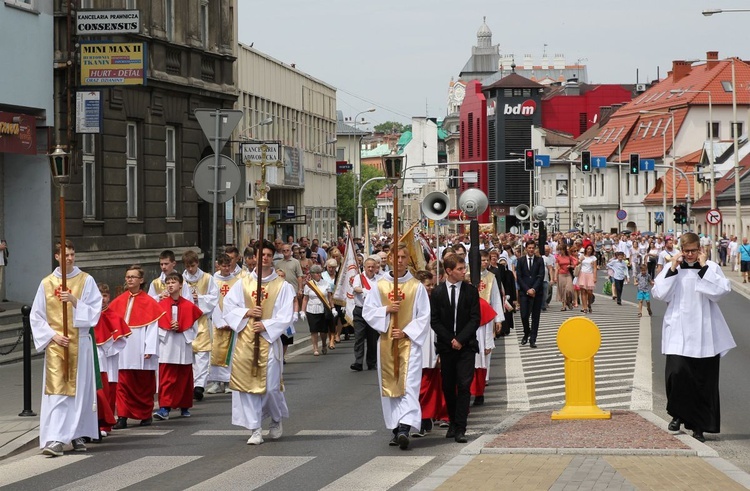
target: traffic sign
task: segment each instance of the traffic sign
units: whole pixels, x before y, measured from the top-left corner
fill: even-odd
[[[550,155],[536,155],[535,164],[536,167],[550,167]]]
[[[626,219],[627,217],[627,212],[624,210],[618,210],[616,214],[618,220],[622,221]]]
[[[336,164],[336,171],[337,175],[343,174],[347,172],[348,171],[353,169],[353,165],[348,163],[347,161],[337,161]]]
[[[655,160],[653,159],[641,159],[640,162],[640,170],[643,171],[654,171],[655,169]]]
[[[722,220],[722,216],[720,210],[716,209],[710,209],[706,214],[706,220],[709,224],[714,225],[715,225],[719,224]]]
[[[241,110],[214,109],[198,108],[194,112],[196,118],[215,153],[220,153],[232,133],[243,117],[243,111]]]
[[[593,168],[606,168],[607,159],[603,156],[594,156],[596,157],[592,157],[592,164]]]
[[[194,172],[193,182],[193,186],[199,196],[206,201],[210,203],[223,203],[235,196],[241,184],[241,177],[239,168],[231,158],[220,154],[219,156],[218,177],[219,188],[215,191],[214,184],[215,155],[211,155],[206,157],[199,162]]]
[[[664,212],[662,211],[658,211],[656,212],[655,213],[655,219],[658,220],[664,220]]]

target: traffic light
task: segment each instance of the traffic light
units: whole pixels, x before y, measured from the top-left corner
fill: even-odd
[[[688,223],[688,217],[687,206],[683,204],[674,206],[674,223],[683,225]]]
[[[459,187],[459,181],[458,176],[459,174],[458,169],[449,169],[448,188],[451,189],[458,189]]]
[[[386,215],[385,222],[384,220],[383,227],[384,229],[388,229],[392,228],[392,214],[389,212],[387,212]]]
[[[524,163],[526,171],[534,171],[536,152],[532,149],[526,149],[524,153]]]
[[[630,164],[630,174],[634,175],[638,175],[639,174],[640,166],[640,158],[639,154],[630,154],[629,162]]]
[[[586,173],[590,173],[592,169],[591,164],[591,151],[583,151],[581,154],[581,172]]]

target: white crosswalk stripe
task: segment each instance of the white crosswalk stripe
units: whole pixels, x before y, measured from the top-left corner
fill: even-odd
[[[593,307],[595,313],[584,316],[597,324],[601,335],[601,346],[594,359],[596,379],[596,396],[600,406],[612,409],[650,409],[650,397],[646,391],[650,389],[650,374],[648,364],[650,357],[650,333],[648,329],[649,322],[637,317],[637,308],[626,302],[621,306],[611,303],[606,296],[598,295]],[[542,314],[537,342],[538,348],[532,350],[528,345],[520,346],[523,330],[519,315],[514,318],[515,333],[497,341],[504,343],[507,380],[508,410],[519,411],[558,409],[565,404],[565,384],[564,359],[557,346],[557,330],[564,321],[574,316],[583,314],[577,311],[560,312],[560,303],[553,302]]]
[[[146,457],[117,466],[61,487],[55,488],[60,491],[68,490],[93,489],[108,491],[119,490],[138,483],[180,466],[187,464],[200,458],[200,456],[159,456],[158,458]]]
[[[322,489],[329,491],[348,491],[387,490],[394,486],[424,465],[431,461],[435,457],[429,456],[410,456],[384,457],[380,456],[373,459],[349,473],[343,476]]]
[[[40,455],[35,456],[2,465],[0,465],[0,486],[7,486],[40,474],[57,470],[65,466],[77,463],[90,457],[89,455],[66,455],[65,458],[51,458]]]
[[[206,490],[211,491],[218,489],[235,489],[252,490],[260,487],[314,459],[315,457],[290,456],[284,457],[259,456],[188,489],[192,491]]]

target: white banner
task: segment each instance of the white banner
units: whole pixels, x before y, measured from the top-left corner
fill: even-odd
[[[133,33],[136,34],[140,33],[140,10],[106,10],[102,11],[90,10],[78,10],[76,13],[76,35],[101,35]]]
[[[243,163],[252,163],[259,164],[263,162],[263,153],[265,149],[265,163],[273,163],[280,162],[280,146],[278,143],[262,142],[257,143],[241,143],[242,159]]]

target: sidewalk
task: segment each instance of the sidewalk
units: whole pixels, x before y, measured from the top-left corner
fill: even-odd
[[[712,489],[733,490],[750,489],[750,475],[721,458],[713,449],[684,433],[673,435],[666,431],[667,423],[650,412],[619,411],[613,411],[611,420],[580,420],[552,421],[550,412],[518,413],[510,416],[491,431],[472,442],[459,455],[418,484],[412,490],[492,490],[503,489],[526,490],[683,490]]]

